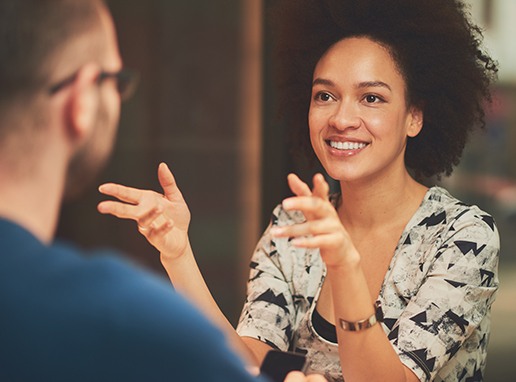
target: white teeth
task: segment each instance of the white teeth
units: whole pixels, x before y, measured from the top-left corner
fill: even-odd
[[[354,150],[361,149],[367,146],[367,143],[350,142],[330,141],[330,146],[333,148],[340,150]]]

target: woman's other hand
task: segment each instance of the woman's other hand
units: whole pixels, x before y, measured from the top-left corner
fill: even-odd
[[[313,191],[297,175],[289,174],[288,179],[289,187],[296,196],[285,199],[282,204],[283,208],[288,211],[297,210],[304,214],[306,221],[299,224],[272,228],[271,233],[274,237],[291,237],[293,246],[308,248],[319,248],[323,259],[327,266],[336,266],[343,265],[349,262],[358,260],[358,254],[348,234],[341,221],[335,208],[329,200],[329,185],[321,174],[316,174],[313,179]]]
[[[98,206],[98,211],[103,214],[110,214],[119,218],[136,220],[139,232],[155,247],[165,256],[171,259],[181,256],[186,250],[188,243],[188,229],[190,221],[190,213],[188,208],[171,172],[165,163],[161,163],[158,168],[158,178],[164,194],[149,190],[143,190],[112,183],[107,183],[100,186],[99,190],[102,194],[114,197],[118,201],[102,201]]]

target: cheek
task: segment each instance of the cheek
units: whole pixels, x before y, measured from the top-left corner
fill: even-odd
[[[308,123],[310,134],[311,135],[320,132],[327,124],[327,116],[321,110],[310,108],[308,115]]]
[[[321,119],[315,114],[317,113],[309,113],[308,120],[309,135],[311,144],[313,148],[317,151],[317,148],[320,143],[321,139],[321,133],[323,129],[324,124],[322,124]]]
[[[114,119],[118,120],[118,119],[120,115],[121,103],[118,93],[113,97],[111,99],[111,106],[112,114]]]
[[[398,115],[386,114],[381,114],[379,115],[369,115],[365,122],[368,129],[371,134],[379,138],[386,138],[390,136],[404,134],[405,130],[405,120]]]

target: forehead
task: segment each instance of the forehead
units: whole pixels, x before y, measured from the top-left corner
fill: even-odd
[[[332,80],[343,79],[355,81],[363,81],[380,80],[389,83],[398,84],[405,88],[405,81],[398,67],[389,50],[382,45],[366,37],[350,37],[339,41],[330,47],[323,55],[318,62],[314,71],[314,78],[330,76]]]

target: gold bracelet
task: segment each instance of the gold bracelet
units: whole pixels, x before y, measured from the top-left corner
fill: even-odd
[[[354,322],[347,321],[343,319],[339,318],[340,327],[346,331],[361,331],[370,328],[379,322],[383,322],[383,313],[380,301],[376,301],[374,305],[375,312],[373,315],[366,319]]]

